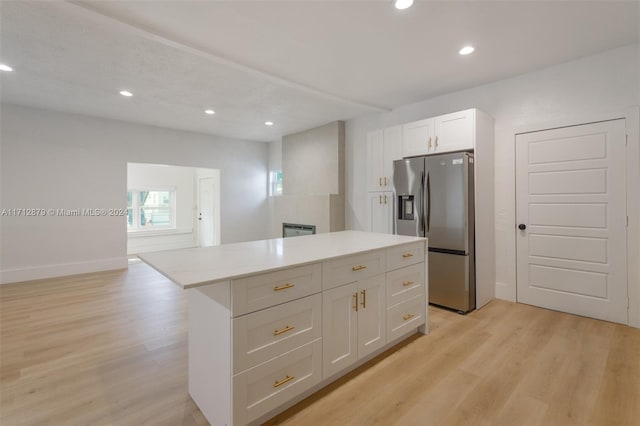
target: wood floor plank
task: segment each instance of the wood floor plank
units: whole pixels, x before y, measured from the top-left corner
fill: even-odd
[[[272,425],[530,425],[640,425],[640,330],[624,326],[497,300],[482,309],[464,316],[430,306],[429,336],[416,336],[373,360],[266,423]],[[0,422],[3,426],[138,425],[196,426],[208,423],[187,393],[187,309],[185,292],[144,264],[132,264],[130,269],[0,286]]]

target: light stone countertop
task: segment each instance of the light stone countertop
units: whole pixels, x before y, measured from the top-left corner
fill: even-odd
[[[296,237],[244,242],[210,247],[182,249],[141,254],[140,258],[174,282],[185,289],[243,277],[316,262],[425,240],[424,238],[355,231],[336,232]]]

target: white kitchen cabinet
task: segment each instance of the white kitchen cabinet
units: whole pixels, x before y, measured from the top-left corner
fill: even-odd
[[[413,332],[427,333],[426,288],[426,241],[412,237],[374,234],[354,230],[306,237],[239,243],[233,245],[146,254],[145,260],[188,291],[188,355],[189,393],[210,424],[236,426],[261,423],[292,404],[373,358]]]
[[[470,109],[452,113],[404,124],[402,131],[402,157],[407,157],[465,150],[471,150],[475,149],[476,119],[476,109]]]
[[[435,117],[435,137],[431,153],[440,153],[464,150],[470,150],[474,149],[475,122],[475,109],[470,109]]]
[[[367,135],[367,183],[368,191],[387,191],[392,190],[393,186],[392,180],[393,172],[393,161],[402,158],[402,126],[395,126],[382,130],[378,130],[371,132]]]
[[[409,157],[423,155],[430,153],[432,151],[435,135],[435,120],[431,118],[421,120],[405,124],[402,127],[402,157]]]
[[[393,200],[394,202],[393,192],[369,192],[368,195],[369,212],[368,221],[368,231],[375,232],[391,234],[393,233]]]
[[[386,334],[385,274],[380,274],[360,281],[334,288],[323,293],[323,380],[350,366],[355,362],[383,347],[386,343],[385,332]]]

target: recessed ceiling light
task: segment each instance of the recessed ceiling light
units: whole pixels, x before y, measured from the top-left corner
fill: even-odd
[[[395,8],[401,10],[407,9],[413,5],[413,0],[395,0],[394,3]]]
[[[9,66],[4,64],[0,64],[0,70],[2,71],[6,71],[8,72],[13,71],[13,68]]]
[[[128,97],[132,97],[133,95],[133,93],[129,91],[125,90],[123,90],[119,92],[122,96]]]
[[[273,126],[274,124],[274,122],[270,121],[265,121],[264,125],[265,124],[267,126]]]
[[[206,111],[205,109],[205,113],[209,115],[211,115],[215,114],[215,111],[211,109],[207,109]]]
[[[467,55],[473,53],[475,49],[473,46],[465,46],[459,50],[459,54],[462,55]]]

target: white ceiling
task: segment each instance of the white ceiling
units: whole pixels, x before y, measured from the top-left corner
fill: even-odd
[[[469,1],[419,2],[406,11],[396,11],[389,1],[307,1],[285,2],[263,1],[95,1],[85,2],[49,2],[1,1],[0,61],[16,68],[14,73],[2,73],[2,101],[232,137],[264,141],[338,119],[346,119],[369,112],[387,110],[444,93],[475,86],[640,41],[640,2],[523,1],[501,2]],[[456,51],[467,43],[478,47],[475,53],[462,58]],[[126,88],[135,93],[133,98],[123,98],[117,92]],[[204,115],[204,108],[217,110],[214,116]],[[262,123],[270,119],[277,124],[269,129]]]

